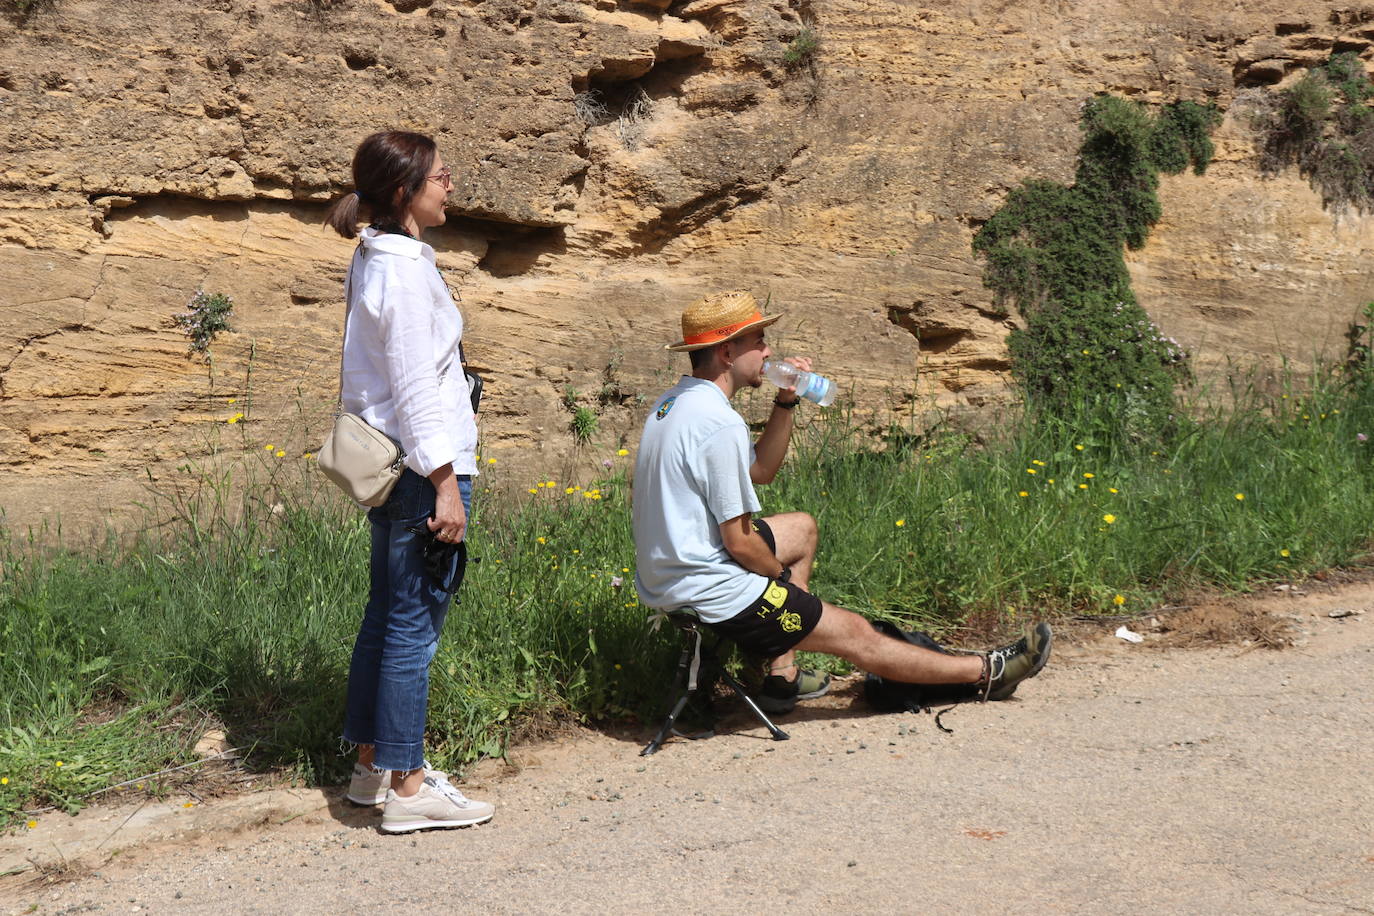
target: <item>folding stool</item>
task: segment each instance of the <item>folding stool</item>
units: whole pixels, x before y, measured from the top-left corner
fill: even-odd
[[[653,755],[670,734],[691,739],[707,738],[714,735],[713,727],[697,735],[682,734],[674,729],[674,724],[691,697],[704,683],[708,689],[716,675],[720,676],[744,702],[760,723],[766,727],[775,741],[787,740],[789,736],[775,725],[747,693],[742,684],[722,667],[716,652],[722,637],[717,636],[713,642],[708,642],[703,631],[707,628],[693,615],[684,611],[654,616],[655,624],[665,616],[682,633],[683,648],[675,674],[668,702],[669,712],[657,734],[641,752],[641,756]]]

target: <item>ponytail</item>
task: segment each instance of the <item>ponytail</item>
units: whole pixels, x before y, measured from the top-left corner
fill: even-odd
[[[332,205],[326,215],[324,222],[346,239],[352,239],[357,237],[358,233],[357,227],[360,221],[361,198],[358,192],[354,191],[347,194]]]

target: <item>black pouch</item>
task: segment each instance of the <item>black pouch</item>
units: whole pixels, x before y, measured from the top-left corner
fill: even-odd
[[[423,538],[423,558],[426,570],[432,581],[450,595],[455,594],[461,586],[464,579],[468,562],[468,554],[465,540],[455,544],[440,540],[423,520],[418,525],[408,526],[407,530]]]
[[[871,673],[866,676],[864,687],[865,700],[878,712],[919,712],[934,706],[974,701],[981,699],[982,689],[976,684],[913,684],[891,680]],[[888,621],[873,621],[872,626],[884,635],[945,654],[955,654],[925,633],[904,631]]]
[[[482,396],[484,384],[483,379],[471,371],[464,367],[464,373],[470,395],[471,405],[474,416],[477,414]]]

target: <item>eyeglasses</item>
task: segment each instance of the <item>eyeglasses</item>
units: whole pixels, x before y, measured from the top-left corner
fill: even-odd
[[[447,166],[435,174],[426,176],[427,180],[434,181],[447,190],[451,190],[453,186],[452,172]]]

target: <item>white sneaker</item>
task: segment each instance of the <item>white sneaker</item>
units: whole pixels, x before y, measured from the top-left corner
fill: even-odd
[[[486,822],[494,816],[494,807],[489,803],[468,799],[445,778],[436,778],[435,773],[427,773],[418,792],[414,796],[402,797],[391,791],[387,791],[381,829],[386,832],[397,833],[436,828],[467,826]]]
[[[349,801],[361,806],[374,806],[385,803],[390,781],[391,772],[355,763],[346,796]]]

